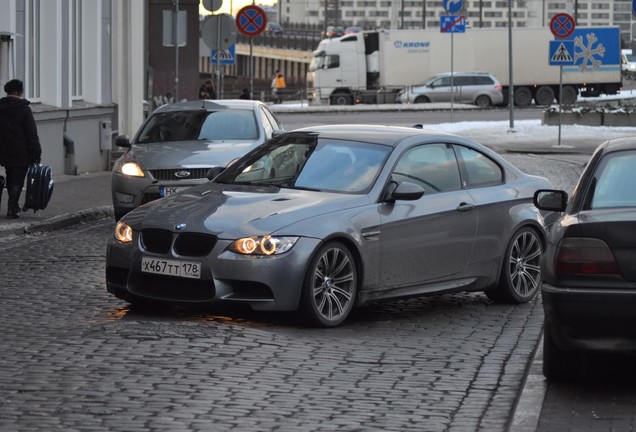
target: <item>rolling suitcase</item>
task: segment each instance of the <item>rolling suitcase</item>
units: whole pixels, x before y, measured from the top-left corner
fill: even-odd
[[[22,211],[33,209],[35,213],[38,210],[45,209],[52,195],[54,184],[51,167],[43,164],[33,164],[28,167],[26,182],[26,189],[25,202]]]

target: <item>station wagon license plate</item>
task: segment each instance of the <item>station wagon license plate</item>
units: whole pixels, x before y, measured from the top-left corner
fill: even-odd
[[[146,257],[142,257],[141,266],[141,272],[172,276],[197,279],[201,279],[201,263],[189,261],[171,260],[159,259]]]
[[[163,197],[169,196],[175,194],[184,190],[188,188],[181,187],[169,186],[161,186],[160,189],[160,196]]]

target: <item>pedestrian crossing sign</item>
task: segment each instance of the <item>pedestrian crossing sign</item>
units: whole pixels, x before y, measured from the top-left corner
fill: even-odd
[[[574,40],[566,40],[560,39],[556,40],[550,41],[549,58],[549,65],[558,66],[570,66],[574,64]]]
[[[212,64],[217,64],[226,65],[231,65],[235,64],[235,44],[231,44],[226,50],[221,50],[218,56],[218,61],[217,58],[217,50],[213,49],[211,52],[210,60]]]

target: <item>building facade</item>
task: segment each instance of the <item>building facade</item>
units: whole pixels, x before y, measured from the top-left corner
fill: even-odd
[[[368,29],[385,28],[439,28],[441,15],[449,15],[444,9],[442,0],[279,0],[278,6],[281,23],[304,23],[309,25],[358,26]],[[632,40],[636,34],[636,24],[631,15],[632,0],[593,1],[589,0],[463,0],[463,9],[459,14],[466,16],[466,26],[471,27],[508,27],[508,8],[511,1],[512,21],[514,27],[536,27],[547,26],[553,15],[563,12],[571,14],[579,26],[597,26],[616,25],[620,27],[624,44]]]
[[[0,82],[4,83],[10,79],[17,78],[25,82],[25,97],[30,100],[43,150],[42,162],[52,166],[54,174],[79,174],[107,169],[112,148],[113,136],[118,133],[134,133],[143,120],[144,38],[144,19],[146,7],[142,2],[131,2],[124,0],[0,0]]]

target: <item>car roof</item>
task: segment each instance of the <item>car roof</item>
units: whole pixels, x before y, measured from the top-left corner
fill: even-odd
[[[252,110],[263,103],[259,101],[232,99],[225,99],[223,100],[196,100],[164,105],[158,108],[153,112],[167,112],[178,111],[199,110],[204,109],[208,110],[241,109]]]
[[[331,125],[327,126],[312,126],[294,130],[287,134],[299,133],[316,135],[320,138],[328,138],[367,142],[371,143],[388,145],[395,147],[405,139],[416,137],[424,137],[432,139],[442,137],[455,137],[455,135],[413,127],[370,125]]]
[[[606,141],[597,148],[603,153],[611,152],[615,151],[632,150],[636,150],[636,135],[631,137],[627,137],[617,138]]]

